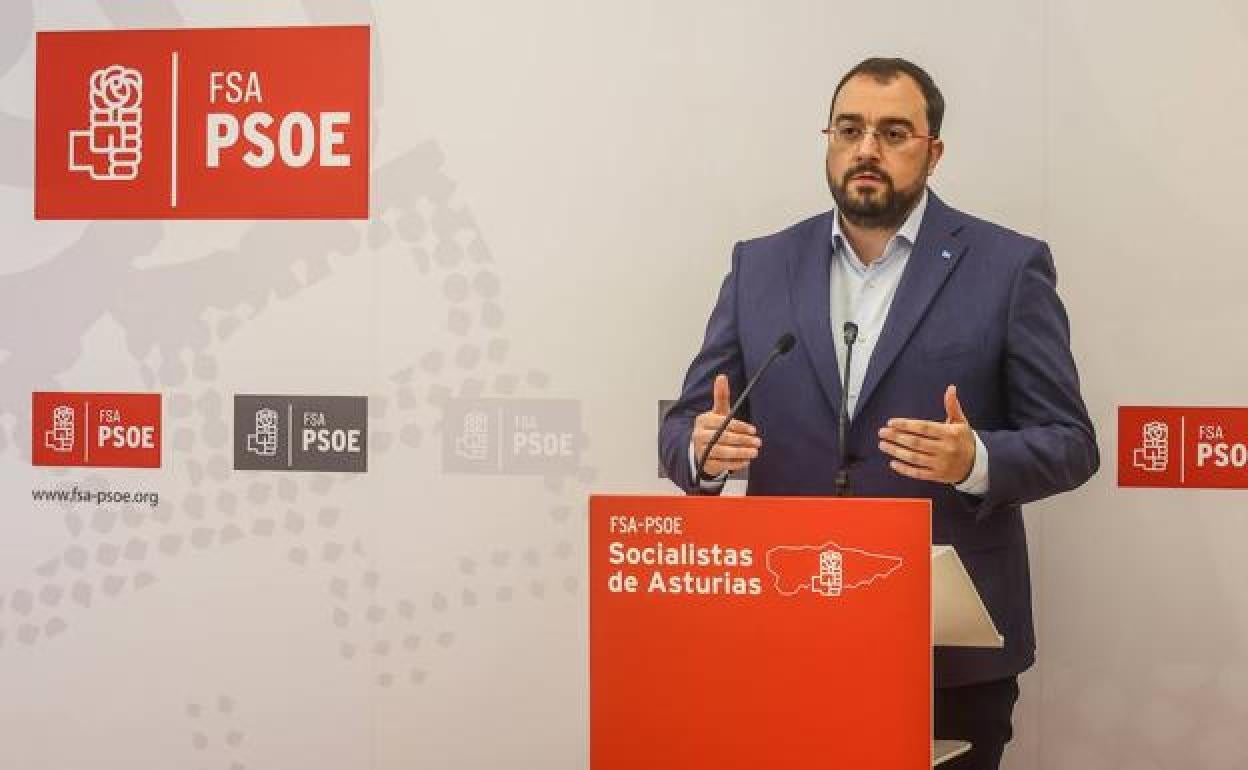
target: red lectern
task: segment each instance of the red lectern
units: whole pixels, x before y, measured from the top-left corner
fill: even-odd
[[[590,770],[802,770],[809,768],[856,770],[913,770],[931,766],[931,562],[930,503],[926,500],[723,497],[594,496],[590,502]]]

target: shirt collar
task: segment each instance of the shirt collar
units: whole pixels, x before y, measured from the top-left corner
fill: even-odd
[[[912,247],[916,241],[928,201],[928,192],[925,188],[919,200],[895,234],[894,239],[899,238],[904,239],[908,245]],[[841,225],[839,211],[834,208],[832,212],[833,218],[831,237],[833,245],[837,247],[847,243]],[[889,252],[886,247],[885,253]]]

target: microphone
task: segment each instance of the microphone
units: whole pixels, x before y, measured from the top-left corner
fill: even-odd
[[[696,468],[696,476],[695,481],[701,481],[705,476],[704,469],[710,453],[730,423],[734,419],[746,400],[752,389],[776,358],[791,351],[796,343],[796,337],[791,333],[786,332],[778,338],[771,352],[760,368],[748,382],[745,388],[735,401],[703,451]]]
[[[858,325],[852,322],[845,322],[843,326],[843,337],[846,347],[846,355],[845,368],[842,378],[842,395],[840,413],[838,420],[839,465],[835,480],[836,495],[842,497],[849,496],[850,486],[848,464],[848,455],[846,443],[849,421],[848,408],[848,396],[853,347],[858,335]]]

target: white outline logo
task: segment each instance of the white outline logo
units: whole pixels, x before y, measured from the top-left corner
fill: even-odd
[[[490,415],[483,411],[476,410],[469,412],[464,415],[461,435],[456,437],[454,444],[455,454],[459,457],[472,461],[481,461],[487,459],[489,455],[490,425]]]
[[[70,171],[87,172],[94,181],[129,181],[137,178],[142,157],[142,113],[143,77],[138,70],[116,64],[94,71],[90,78],[88,128],[69,131],[68,167]]]
[[[1169,449],[1169,425],[1162,421],[1150,421],[1142,426],[1142,446],[1135,448],[1132,455],[1132,466],[1148,473],[1159,473],[1164,472],[1168,469]]]
[[[843,556],[839,551],[828,550],[819,553],[819,574],[811,577],[811,583],[810,590],[814,593],[825,596],[840,596],[843,588]]]
[[[68,453],[73,450],[75,439],[75,413],[72,407],[65,405],[57,405],[53,411],[53,425],[52,429],[45,431],[45,448],[60,453]]]
[[[277,411],[271,408],[263,408],[255,411],[255,432],[247,435],[247,451],[262,457],[275,457],[278,451],[279,431],[279,415]]]

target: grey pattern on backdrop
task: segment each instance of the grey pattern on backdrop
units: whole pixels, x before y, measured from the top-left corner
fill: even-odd
[[[120,326],[145,386],[165,393],[166,465],[185,469],[190,488],[163,495],[159,507],[105,507],[86,511],[63,505],[64,546],[34,559],[25,582],[0,587],[0,657],[17,647],[36,648],[70,632],[82,613],[106,611],[161,580],[162,565],[174,559],[217,559],[239,543],[267,541],[288,568],[313,572],[324,587],[325,618],[338,638],[337,656],[382,687],[420,686],[456,642],[456,615],[523,598],[537,602],[557,593],[579,594],[584,573],[571,529],[594,469],[557,463],[541,477],[548,517],[534,524],[532,544],[458,555],[456,573],[437,586],[389,585],[373,567],[356,524],[332,494],[351,480],[320,473],[269,479],[231,473],[227,446],[230,394],[215,385],[220,369],[213,350],[253,319],[330,276],[335,256],[368,256],[400,244],[422,275],[443,285],[447,330],[462,341],[453,349],[429,349],[393,371],[385,388],[369,395],[370,451],[428,452],[428,437],[441,433],[441,408],[455,398],[533,398],[550,384],[546,373],[510,361],[499,278],[488,266],[493,260],[467,208],[456,203],[438,145],[426,142],[373,169],[372,220],[366,226],[351,222],[257,222],[247,228],[236,247],[183,264],[136,270],[131,264],[161,243],[168,227],[157,222],[94,222],[56,257],[25,272],[0,277],[0,435],[0,449],[28,458],[30,390],[55,389],[56,376],[80,359],[85,330],[107,316]],[[230,694],[188,698],[186,718],[196,758],[243,770],[244,713]],[[28,119],[0,113],[0,141],[19,155],[0,165],[0,184],[29,189],[33,129]],[[9,70],[33,42],[33,15],[29,1],[0,6],[0,72]],[[182,26],[173,4],[108,2],[100,5],[116,26]],[[339,22],[371,18],[367,2],[304,3],[312,21]],[[62,487],[109,489],[108,476],[56,469]],[[67,285],[87,287],[53,315],[40,305]],[[374,47],[374,104],[381,106],[381,53]],[[41,318],[40,333],[30,334],[26,321]],[[198,692],[220,692],[208,680]]]

